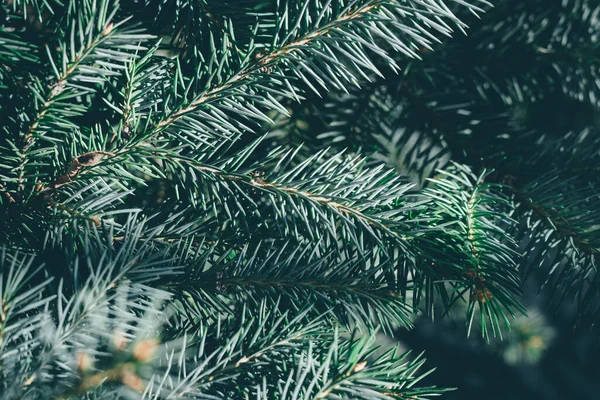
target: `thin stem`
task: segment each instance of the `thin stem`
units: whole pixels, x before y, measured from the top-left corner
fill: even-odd
[[[258,59],[240,70],[220,85],[208,90],[194,99],[189,105],[178,108],[165,118],[156,123],[150,132],[145,136],[150,137],[158,133],[167,128],[185,116],[185,115],[198,109],[216,97],[221,93],[229,89],[236,83],[246,81],[246,85],[252,76],[263,71],[265,67],[270,67],[282,60],[284,56],[301,49],[313,40],[325,35],[335,28],[342,24],[349,23],[367,13],[380,5],[367,5],[354,10],[349,10],[337,19],[305,35]]]
[[[37,113],[23,138],[21,147],[20,162],[18,166],[18,186],[20,191],[24,190],[24,181],[25,167],[27,163],[27,152],[35,143],[34,134],[40,125],[42,121],[51,108],[54,101],[65,89],[68,79],[77,69],[81,63],[90,53],[93,49],[101,43],[113,32],[114,24],[109,23],[99,34],[96,38],[87,45],[71,62],[68,67],[58,78],[57,82],[50,87],[47,93],[46,98],[41,109]]]

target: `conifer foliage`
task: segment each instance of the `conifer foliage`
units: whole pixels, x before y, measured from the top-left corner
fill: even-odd
[[[419,399],[439,395],[447,389],[421,386],[419,381],[432,367],[421,357],[380,343],[378,336],[413,327],[416,314],[443,317],[459,308],[466,319],[465,333],[502,338],[514,319],[527,314],[520,298],[522,280],[533,271],[543,270],[553,302],[576,301],[581,322],[598,317],[600,225],[598,120],[583,117],[575,126],[532,125],[549,98],[596,108],[600,99],[597,55],[600,7],[587,0],[498,2],[495,9],[482,0],[3,0],[0,19],[0,396],[4,399]],[[520,75],[518,60],[533,60],[527,75]]]

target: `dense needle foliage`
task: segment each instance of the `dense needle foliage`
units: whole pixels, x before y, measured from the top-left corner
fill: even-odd
[[[425,399],[445,392],[418,382],[434,365],[381,340],[381,336],[412,328],[418,315],[436,319],[459,313],[465,321],[464,335],[506,339],[512,323],[528,316],[520,296],[523,283],[531,274],[542,275],[552,308],[569,301],[576,305],[578,325],[592,326],[599,315],[600,200],[599,196],[600,6],[593,0],[499,0],[493,4],[479,0],[3,0],[0,12],[0,395],[1,399],[322,399]]]

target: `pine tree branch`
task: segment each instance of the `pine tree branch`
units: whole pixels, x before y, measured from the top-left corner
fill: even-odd
[[[546,207],[542,204],[538,203],[524,192],[520,191],[515,186],[507,186],[514,195],[519,204],[531,210],[539,219],[548,221],[556,233],[573,243],[583,252],[593,256],[600,262],[600,249],[593,246],[588,239],[582,237],[580,232],[575,229],[572,222],[563,216],[559,215],[558,211],[553,207]]]
[[[195,302],[214,308],[214,296],[210,293],[217,293],[247,304],[252,303],[257,299],[274,298],[273,303],[282,296],[297,307],[309,301],[319,313],[326,312],[344,324],[361,323],[374,330],[374,319],[387,331],[395,325],[410,325],[410,310],[402,298],[393,291],[392,284],[383,280],[384,272],[393,268],[392,263],[365,256],[347,255],[338,257],[335,250],[320,250],[319,246],[308,244],[302,251],[291,249],[286,252],[286,245],[278,252],[267,250],[278,242],[257,244],[238,250],[226,250],[222,254],[238,254],[235,258],[213,255],[214,247],[202,256],[198,273],[193,268],[183,280],[177,279],[164,284],[164,289],[191,295]],[[204,260],[216,259],[220,260],[207,267]],[[365,267],[365,258],[370,260],[371,267]],[[225,305],[221,303],[220,308],[227,310]]]
[[[30,88],[33,95],[35,115],[21,127],[19,137],[11,145],[18,153],[14,167],[10,171],[11,179],[18,186],[15,192],[19,192],[24,203],[32,193],[25,192],[26,186],[32,188],[39,183],[38,179],[47,174],[53,168],[57,156],[64,155],[65,149],[55,144],[79,128],[73,121],[84,113],[89,105],[84,102],[85,98],[97,90],[89,83],[101,83],[113,76],[119,74],[118,70],[132,58],[136,57],[135,51],[145,49],[140,45],[150,37],[129,28],[121,28],[126,21],[116,23],[110,22],[117,10],[111,10],[112,0],[103,0],[86,8],[78,14],[76,22],[72,27],[71,38],[59,37],[60,53],[55,57],[48,46],[48,67],[53,67],[57,80],[47,89],[41,80],[34,77]],[[133,46],[128,42],[136,39],[141,42]],[[41,101],[41,107],[36,105]]]
[[[507,213],[508,201],[494,191],[494,186],[483,182],[486,173],[476,176],[466,167],[455,164],[451,169],[439,172],[445,179],[432,180],[436,186],[424,191],[426,196],[431,196],[440,208],[440,212],[444,219],[449,218],[459,222],[454,229],[458,242],[458,255],[462,252],[460,242],[464,243],[466,259],[455,266],[463,277],[455,283],[456,292],[450,304],[459,299],[466,290],[470,293],[467,322],[470,333],[475,311],[475,304],[479,304],[484,338],[488,336],[485,320],[489,319],[494,335],[502,335],[498,320],[500,316],[508,326],[508,320],[504,314],[503,307],[512,315],[514,309],[524,313],[524,309],[519,303],[517,299],[520,292],[518,268],[515,260],[518,255],[515,240],[506,236],[505,229],[515,224]]]
[[[326,45],[327,54],[344,50],[340,58],[347,59],[356,66],[359,60],[342,48],[345,39],[341,35],[351,33],[347,30],[356,26],[371,29],[370,21],[378,27],[373,27],[375,36],[379,36],[384,26],[389,23],[388,34],[396,27],[403,35],[412,29],[395,23],[388,8],[403,15],[408,11],[394,1],[371,0],[351,7],[346,7],[330,21],[320,27],[318,22],[314,28],[291,39],[291,32],[286,35],[283,43],[264,54],[258,53],[254,61],[244,60],[245,66],[233,73],[216,85],[208,85],[205,91],[188,102],[184,102],[168,114],[155,122],[151,128],[138,139],[128,144],[124,150],[134,146],[141,141],[148,140],[187,118],[193,118],[194,114],[200,112],[206,119],[210,115],[216,116],[217,110],[231,110],[251,119],[269,122],[270,118],[255,108],[248,113],[248,99],[260,102],[263,107],[285,112],[278,99],[272,97],[262,100],[248,91],[258,87],[268,91],[273,91],[280,96],[287,97],[297,100],[299,91],[290,84],[289,73],[295,74],[312,88],[305,73],[312,76],[324,87],[326,81],[337,87],[339,80],[338,75],[346,74],[346,80],[351,72],[341,61],[336,62],[335,69],[318,77],[316,72],[308,69],[308,64],[304,63],[294,69],[293,64],[301,62],[301,56],[314,56],[312,64],[318,71],[317,60],[327,56],[329,61],[336,60],[317,48]],[[393,60],[376,44],[357,37],[358,51],[369,48],[392,64]],[[447,16],[447,12],[429,3],[433,10],[415,12],[437,14]],[[395,51],[409,51],[408,47],[403,45],[399,38],[394,37]],[[439,24],[434,24],[435,28],[445,32],[445,27]],[[232,100],[238,96],[243,100],[241,105]],[[409,37],[413,40],[418,36],[416,30]],[[373,64],[367,68],[377,70]],[[225,101],[220,105],[212,105],[220,101]],[[233,101],[225,102],[226,97]],[[339,38],[331,35],[340,34]],[[282,65],[289,62],[293,65]]]
[[[366,192],[358,193],[349,186],[350,193],[346,195],[321,193],[319,181],[331,186],[350,172],[344,167],[338,172],[342,175],[335,176],[335,172],[331,172],[326,175],[313,177],[316,182],[297,186],[286,185],[284,181],[269,182],[255,172],[255,168],[251,168],[251,172],[239,171],[227,167],[220,168],[188,158],[181,157],[168,152],[156,149],[138,148],[136,158],[141,158],[153,157],[173,163],[179,170],[181,165],[187,166],[200,174],[207,177],[207,182],[228,182],[235,183],[237,188],[241,190],[246,187],[240,195],[247,196],[252,196],[251,190],[256,189],[265,194],[274,194],[282,198],[292,197],[316,207],[331,211],[336,215],[349,217],[359,222],[361,226],[372,228],[375,232],[380,232],[405,246],[410,239],[408,233],[399,232],[397,228],[404,223],[383,217],[377,216],[380,212],[376,209],[378,201],[366,199]],[[86,155],[79,156],[72,163],[76,168],[70,167],[68,172],[57,179],[48,186],[46,190],[55,189],[74,182],[84,176],[89,170],[100,165],[104,155],[98,152],[90,154],[95,156],[94,161],[84,164],[76,160]],[[382,173],[377,180],[370,183],[365,183],[366,187],[376,184],[389,176],[392,181],[387,183],[386,193],[395,193],[394,197],[398,198],[413,185],[408,184],[404,185],[389,170]],[[364,170],[362,176],[376,176],[377,170]],[[385,197],[382,192],[381,199],[388,204],[391,200]],[[315,162],[325,154],[321,153],[315,158]],[[284,160],[291,155],[283,155]],[[273,175],[273,179],[277,179],[278,174]],[[305,185],[306,189],[298,188]]]
[[[109,37],[114,28],[114,24],[109,23],[96,37],[79,52],[64,71],[58,76],[57,81],[47,91],[41,108],[37,112],[32,121],[31,125],[27,128],[20,147],[20,161],[17,170],[17,181],[21,192],[24,188],[23,184],[25,177],[25,167],[28,158],[27,154],[29,150],[35,143],[35,138],[34,136],[43,120],[51,108],[56,98],[63,93],[68,80],[77,70],[82,61],[97,47],[105,40]]]
[[[299,358],[296,368],[290,368],[289,374],[279,387],[277,393],[278,397],[292,400],[305,399],[317,400],[327,398],[343,397],[350,395],[354,398],[362,400],[373,399],[411,399],[438,395],[445,391],[432,388],[412,388],[414,383],[430,372],[419,376],[417,372],[425,362],[418,358],[407,362],[408,354],[400,355],[397,347],[377,356],[373,354],[377,348],[374,344],[374,337],[364,336],[360,337],[354,332],[349,340],[339,340],[337,334],[327,351],[320,352],[312,345]],[[265,389],[258,398],[265,400],[269,398],[269,394]],[[401,377],[399,381],[390,382],[390,376]]]
[[[598,198],[598,193],[592,184],[586,180],[581,181],[578,177],[565,179],[552,170],[520,188],[513,185],[510,189],[520,210],[527,221],[523,235],[529,239],[529,256],[524,264],[524,272],[528,274],[532,268],[546,267],[549,275],[543,286],[550,286],[549,302],[557,305],[569,298],[577,301],[577,313],[579,317],[588,316],[590,312],[597,315],[597,311],[591,311],[595,303],[595,298],[600,291],[600,281],[596,266],[600,260],[600,246],[596,227],[600,216],[596,205]]]

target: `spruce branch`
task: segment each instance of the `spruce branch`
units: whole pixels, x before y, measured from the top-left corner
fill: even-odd
[[[589,184],[582,186],[577,178],[559,180],[559,175],[553,171],[523,186],[520,190],[512,189],[520,212],[533,218],[527,222],[525,233],[530,239],[531,255],[524,262],[525,272],[530,273],[545,262],[551,266],[545,285],[550,286],[550,300],[552,304],[560,304],[568,299],[577,301],[579,316],[596,315],[595,296],[600,289],[597,276],[596,267],[600,258],[600,243],[596,228],[599,212],[595,205],[598,199],[598,195],[593,185]],[[547,249],[559,249],[553,251]]]
[[[475,312],[475,305],[479,306],[483,337],[487,338],[489,334],[485,322],[489,319],[494,337],[502,334],[499,324],[500,317],[508,327],[509,321],[505,314],[505,310],[514,318],[514,311],[525,312],[524,308],[518,301],[520,290],[520,279],[517,261],[518,254],[515,240],[505,235],[506,229],[515,224],[510,215],[510,202],[500,194],[500,187],[484,183],[485,172],[478,176],[474,175],[467,167],[455,164],[448,170],[439,172],[446,178],[434,180],[435,186],[425,191],[425,195],[433,198],[443,219],[455,220],[457,224],[452,228],[458,239],[456,251],[465,257],[463,262],[459,263],[457,273],[464,276],[453,283],[455,293],[451,303],[460,299],[465,292],[469,292],[467,316],[468,328],[470,332]]]
[[[423,359],[377,348],[375,335],[414,327],[419,312],[451,314],[463,301],[468,334],[478,318],[484,338],[503,336],[516,314],[526,312],[521,300],[522,268],[538,267],[555,302],[574,297],[581,315],[598,312],[598,178],[592,175],[599,157],[595,118],[597,45],[598,6],[591,0],[567,0],[553,4],[503,2],[489,21],[476,22],[477,14],[489,8],[487,1],[401,0],[188,0],[12,0],[1,8],[0,42],[0,152],[0,398],[137,398],[318,399],[323,398],[390,399],[430,398],[444,391],[418,385]],[[567,122],[554,125],[545,107],[558,96],[591,106]],[[480,26],[469,37],[448,38],[468,25]],[[523,75],[522,60],[534,63]],[[299,135],[307,145],[295,146]]]
[[[413,384],[427,374],[419,375],[418,371],[424,363],[418,358],[408,361],[409,354],[400,355],[397,347],[376,357],[372,355],[375,350],[374,337],[352,335],[349,339],[341,340],[336,335],[327,352],[319,353],[312,345],[299,356],[296,369],[292,369],[286,379],[278,385],[278,390],[274,393],[265,388],[258,387],[259,399],[266,399],[274,395],[285,400],[336,398],[352,397],[358,399],[422,399],[441,394],[445,391],[431,387],[412,389]],[[397,376],[401,380],[394,382],[389,380],[389,376]]]
[[[296,150],[280,154],[277,150],[265,160],[276,160],[279,166],[270,172],[257,173],[262,165],[244,165],[244,160],[258,147],[258,141],[249,146],[244,152],[228,159],[223,159],[215,166],[211,165],[210,158],[205,161],[200,161],[175,155],[168,151],[142,147],[127,155],[140,160],[150,157],[161,160],[176,175],[176,171],[183,171],[182,166],[193,172],[208,185],[214,185],[217,192],[238,197],[242,200],[256,198],[250,202],[255,206],[260,202],[254,191],[281,199],[290,199],[299,205],[290,204],[289,212],[293,212],[299,218],[310,218],[298,214],[300,209],[306,207],[316,210],[315,222],[327,224],[325,228],[335,241],[337,229],[326,215],[331,214],[343,223],[346,231],[354,230],[354,220],[377,241],[381,241],[379,232],[404,246],[407,239],[399,229],[405,224],[400,216],[401,210],[394,211],[392,205],[406,193],[412,186],[389,170],[384,170],[383,165],[373,169],[362,169],[360,158],[344,160],[342,153],[326,159],[326,151],[322,151],[301,163],[293,169],[284,169],[293,161]],[[67,172],[68,181],[60,178],[48,187],[56,188],[82,177],[90,170],[102,164],[95,163],[79,174]],[[283,223],[286,218],[277,205],[278,200],[272,203],[275,218]],[[319,232],[307,221],[304,225],[310,237],[319,237]],[[190,198],[198,196],[199,184],[181,190],[191,190]],[[350,232],[348,239],[354,237],[358,237]]]
[[[55,58],[47,47],[49,62],[56,75],[56,80],[47,90],[39,78],[34,78],[31,89],[35,97],[34,109],[35,113],[22,129],[18,141],[12,146],[20,149],[16,167],[9,172],[11,176],[6,180],[17,184],[18,192],[24,192],[26,182],[31,189],[37,184],[37,178],[44,176],[48,172],[40,171],[41,167],[52,169],[54,163],[50,157],[57,155],[53,143],[68,134],[69,130],[77,128],[72,119],[82,115],[87,107],[81,104],[70,104],[67,100],[94,93],[95,89],[86,85],[102,82],[106,79],[98,76],[119,74],[121,63],[125,63],[136,55],[133,51],[144,48],[139,46],[129,46],[128,41],[136,39],[142,41],[148,39],[148,35],[138,35],[136,30],[121,28],[125,20],[115,24],[111,22],[116,10],[111,10],[112,2],[105,0],[88,10],[89,14],[81,16],[81,21],[72,27],[71,38],[60,41],[61,53]],[[52,146],[36,146],[41,139]],[[28,167],[34,169],[30,175],[27,171]],[[31,193],[20,193],[27,198]],[[35,179],[36,183],[31,183],[31,178]],[[126,46],[120,50],[115,49],[122,46]]]
[[[282,26],[285,16],[281,16],[281,21],[275,36],[279,38],[272,47],[254,57],[246,56],[239,68],[222,78],[215,77],[225,60],[215,61],[219,69],[210,73],[205,89],[190,99],[182,102],[160,119],[156,120],[148,131],[141,134],[138,140],[132,141],[126,148],[147,140],[176,125],[193,130],[204,128],[217,138],[225,133],[217,126],[207,125],[203,120],[226,123],[229,128],[228,136],[248,127],[241,121],[232,126],[232,120],[226,121],[223,113],[230,112],[243,118],[260,122],[271,122],[271,117],[256,107],[257,103],[267,111],[274,110],[286,113],[280,98],[301,99],[301,93],[294,82],[294,76],[316,90],[310,81],[314,80],[325,89],[330,85],[339,89],[341,80],[356,81],[351,70],[342,60],[346,60],[358,71],[364,68],[376,71],[374,64],[365,65],[361,60],[368,58],[364,51],[371,50],[389,62],[394,63],[383,48],[374,42],[374,38],[367,41],[351,33],[356,29],[372,30],[374,37],[383,36],[383,28],[389,41],[389,34],[397,34],[391,42],[393,50],[406,52],[410,56],[414,56],[402,42],[402,37],[407,31],[413,33],[410,39],[426,43],[428,39],[421,38],[418,34],[425,34],[424,28],[412,29],[395,20],[395,14],[404,15],[411,11],[455,19],[451,13],[432,2],[427,2],[427,11],[422,11],[416,3],[407,8],[393,1],[374,1],[370,0],[340,5],[340,11],[332,15],[325,6],[320,10],[316,23],[307,31],[301,30],[299,23],[312,12],[309,2],[305,3],[297,23],[287,32]],[[449,28],[442,24],[434,23],[423,16],[435,29],[448,33]],[[351,34],[357,44],[345,50],[346,36]],[[335,63],[325,70],[324,62]],[[311,62],[307,64],[301,60],[311,57]],[[359,56],[352,55],[351,51],[358,52]],[[299,61],[300,68],[294,66]]]
[[[274,303],[284,298],[289,307],[297,308],[307,301],[314,304],[315,311],[327,313],[345,325],[362,324],[373,330],[377,325],[388,331],[397,325],[410,325],[410,310],[405,304],[403,299],[394,292],[394,285],[386,280],[386,272],[393,269],[392,262],[367,255],[349,254],[340,256],[336,250],[321,249],[319,245],[308,244],[302,250],[294,248],[289,242],[281,246],[281,250],[273,251],[268,249],[278,242],[267,243],[260,242],[240,249],[219,248],[211,247],[202,255],[197,265],[187,271],[185,280],[176,279],[165,284],[164,288],[180,293],[188,293],[195,302],[212,309],[216,304],[218,309],[228,312],[225,303],[215,302],[215,293],[238,302],[255,303],[271,297]],[[370,260],[367,267],[364,260]]]

